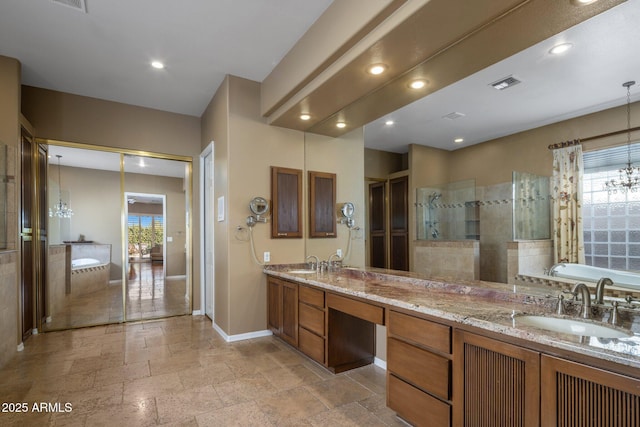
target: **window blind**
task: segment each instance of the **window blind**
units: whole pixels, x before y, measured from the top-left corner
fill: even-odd
[[[585,172],[594,172],[612,170],[616,170],[626,165],[628,160],[628,151],[630,146],[631,152],[631,160],[634,166],[640,166],[640,143],[636,142],[628,146],[626,145],[588,152],[584,152],[583,155],[584,168]]]

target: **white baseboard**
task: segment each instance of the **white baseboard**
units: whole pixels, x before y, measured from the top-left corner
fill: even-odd
[[[387,369],[387,363],[386,361],[376,357],[374,359],[374,364],[379,367],[385,370]]]
[[[192,316],[198,316],[204,314],[200,311],[202,310],[193,310],[192,312]]]
[[[233,342],[262,337],[269,336],[273,333],[269,330],[257,331],[248,333],[233,335],[227,335],[217,324],[213,323],[213,327],[223,339],[227,342]]]

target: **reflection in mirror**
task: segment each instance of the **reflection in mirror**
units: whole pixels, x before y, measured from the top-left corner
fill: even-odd
[[[49,145],[50,159],[61,154],[61,165],[51,161],[48,172],[49,207],[58,202],[58,193],[67,202],[72,194],[74,214],[71,218],[49,217],[49,237],[47,297],[47,322],[44,326],[45,331],[144,319],[189,313],[190,282],[187,270],[188,245],[187,210],[190,205],[189,162],[160,159],[144,156],[126,156],[116,151],[102,151],[69,144],[64,146]],[[121,188],[121,159],[125,166],[125,195]],[[122,231],[122,219],[125,212],[130,213],[126,232]],[[122,239],[123,233],[127,240],[131,235],[138,238],[124,245]],[[135,227],[131,225],[134,216],[138,220]],[[122,254],[124,246],[132,253]],[[123,303],[126,294],[126,311]]]
[[[128,321],[155,318],[189,313],[189,299],[190,291],[187,279],[187,233],[186,220],[187,216],[189,171],[186,163],[180,161],[129,155],[124,156],[124,183],[127,221],[126,284],[126,317]]]
[[[8,147],[0,141],[0,250],[7,249],[7,225],[8,193],[8,184],[9,180],[8,165]]]
[[[56,205],[60,197],[68,203],[72,194],[75,214],[71,217],[48,216],[49,247],[47,264],[49,273],[46,289],[48,303],[45,330],[64,329],[99,324],[120,322],[124,320],[121,292],[120,194],[120,155],[116,153],[49,145],[48,188],[48,209]]]

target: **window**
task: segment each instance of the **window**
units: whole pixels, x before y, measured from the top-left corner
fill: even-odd
[[[144,258],[149,258],[151,250],[156,244],[161,245],[163,242],[163,215],[150,215],[128,214],[128,227],[129,257]]]
[[[640,192],[617,193],[609,194],[605,187],[605,182],[612,179],[619,180],[619,169],[626,166],[628,157],[627,145],[624,146],[584,153],[583,224],[586,265],[623,270],[640,270]],[[633,165],[640,166],[640,144],[631,145]]]

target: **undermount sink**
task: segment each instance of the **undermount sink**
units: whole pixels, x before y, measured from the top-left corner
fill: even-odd
[[[584,321],[579,319],[551,317],[532,315],[513,316],[514,327],[523,326],[530,326],[555,332],[575,335],[578,336],[588,336],[602,338],[620,338],[632,336],[633,334],[629,332],[602,324],[593,323],[588,321]]]
[[[315,274],[316,272],[316,270],[308,269],[295,269],[293,270],[289,270],[285,271],[288,273],[295,274]]]

